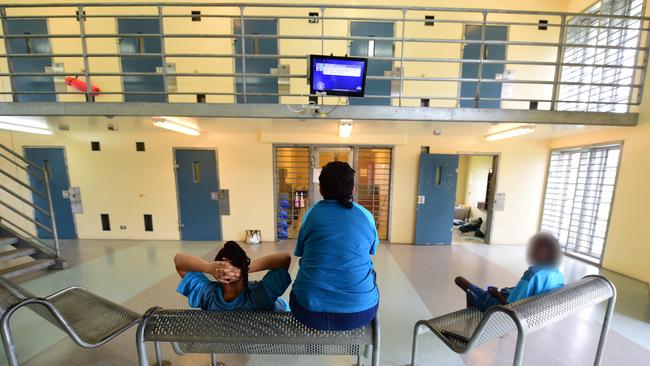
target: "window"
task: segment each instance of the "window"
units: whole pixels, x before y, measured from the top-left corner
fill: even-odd
[[[629,86],[616,86],[634,84],[635,76],[635,69],[638,53],[635,48],[639,46],[642,23],[640,19],[630,19],[582,16],[575,16],[567,21],[566,45],[562,62],[572,65],[562,67],[561,81],[565,83],[579,83],[588,85],[561,85],[557,110],[570,111],[628,112],[633,89]],[[585,11],[586,14],[596,14],[639,17],[643,15],[644,0],[601,0]],[[597,48],[602,46],[625,47],[625,49],[615,48]]]
[[[547,181],[541,229],[555,235],[567,253],[596,262],[601,262],[617,175],[621,146],[617,144],[575,149],[557,150],[552,152]]]

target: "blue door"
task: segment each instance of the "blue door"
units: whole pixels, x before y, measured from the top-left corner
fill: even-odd
[[[278,24],[276,19],[253,19],[251,20],[244,20],[245,44],[245,62],[246,74],[271,74],[271,69],[278,69],[278,39],[248,37],[247,35],[277,35]],[[252,77],[250,76],[246,78],[246,90],[247,96],[245,102],[243,95],[237,95],[237,103],[271,103],[276,104],[280,101],[278,95],[247,95],[250,93],[265,93],[278,94],[278,82],[277,78],[271,77]],[[234,34],[238,36],[235,40],[235,54],[242,54],[241,29],[241,22],[238,20],[234,20]],[[242,61],[242,57],[235,57],[235,69],[237,74],[243,73],[244,65]],[[243,77],[236,77],[236,93],[244,93],[243,81]],[[268,55],[277,57],[254,57],[248,55]]]
[[[385,76],[385,71],[392,71],[392,61],[378,60],[373,60],[372,57],[393,57],[393,41],[369,40],[354,40],[350,42],[350,55],[358,57],[369,57],[367,69],[367,76]],[[349,105],[378,105],[391,106],[391,80],[372,80],[368,79],[365,85],[365,95],[382,96],[387,96],[387,98],[349,98]],[[362,37],[394,37],[394,23],[390,22],[351,22],[350,27],[350,35]]]
[[[45,170],[48,174],[58,237],[61,239],[73,239],[77,238],[73,214],[69,199],[64,198],[64,191],[68,191],[70,185],[64,149],[62,148],[25,148],[25,158]],[[35,169],[30,168],[34,174],[29,174],[30,182],[33,188],[39,192],[46,193],[45,181],[34,176],[41,173]],[[49,204],[47,199],[36,193],[33,193],[33,203],[37,206],[47,211]],[[50,217],[35,209],[35,220],[47,227],[51,227],[51,222]],[[37,237],[45,239],[52,239],[52,233],[37,226]]]
[[[143,34],[143,36],[129,36],[121,37],[119,41],[121,54],[130,54],[130,56],[124,56],[120,57],[122,72],[132,72],[155,73],[157,68],[162,67],[162,58],[158,55],[147,56],[146,53],[161,53],[161,40],[159,36],[144,36],[152,34],[156,35],[160,34],[160,24],[157,18],[140,19],[118,19],[118,33],[132,35]],[[146,92],[164,92],[164,83],[162,75],[152,75],[148,76],[123,76],[124,102],[165,102],[168,98],[163,94],[146,94]],[[144,93],[140,94],[129,93],[129,92]]]
[[[13,90],[17,93],[14,98],[15,101],[26,102],[56,101],[56,98],[53,78],[49,76],[16,76],[12,78]],[[9,53],[20,54],[50,54],[51,50],[50,46],[49,39],[45,38],[11,38],[6,41],[6,45]],[[48,34],[47,23],[45,19],[7,19],[5,33],[11,35],[29,35]],[[44,73],[46,68],[52,66],[52,58],[48,56],[37,57],[9,57],[9,66],[12,73]],[[38,92],[43,93],[52,92],[52,94],[30,94],[30,92]]]
[[[467,108],[492,108],[496,109],[500,108],[502,84],[493,82],[487,83],[481,83],[480,92],[480,100],[478,100],[477,89],[477,82],[462,82],[460,94],[462,98],[472,98],[460,101],[460,107]],[[484,51],[484,59],[489,60],[506,60],[506,45],[500,45],[490,44],[485,46]],[[485,30],[485,39],[503,41],[507,40],[507,27],[501,26],[487,26]],[[505,64],[497,64],[483,63],[482,79],[490,79],[494,80],[497,74],[503,74],[505,69]],[[478,60],[481,59],[481,48],[480,44],[466,44],[464,49],[463,56],[464,59]],[[479,71],[479,63],[463,63],[462,68],[462,78],[477,79]],[[482,26],[478,25],[467,25],[465,29],[465,39],[470,40],[481,40],[482,36]],[[485,98],[492,98],[497,100],[482,100]]]
[[[422,154],[420,158],[418,194],[415,245],[432,245],[451,244],[454,209],[456,194],[458,155]]]
[[[221,240],[221,221],[218,203],[213,194],[219,190],[215,150],[176,149],[175,153],[177,188],[178,192],[181,236],[181,240]]]

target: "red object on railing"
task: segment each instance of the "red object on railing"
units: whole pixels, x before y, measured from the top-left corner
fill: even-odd
[[[75,89],[85,93],[87,90],[87,83],[81,80],[76,77],[66,77],[65,79],[65,83]],[[96,86],[92,86],[92,92],[93,96],[97,96],[100,92],[100,88]]]

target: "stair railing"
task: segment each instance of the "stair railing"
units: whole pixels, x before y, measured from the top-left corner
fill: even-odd
[[[0,168],[0,174],[31,192],[31,200],[8,187],[7,185],[0,183],[0,189],[25,204],[49,218],[49,224],[37,221],[35,217],[28,215],[21,211],[19,207],[8,202],[0,196],[0,205],[6,208],[20,217],[52,235],[53,246],[31,232],[31,230],[8,219],[4,216],[0,217],[0,223],[23,239],[28,241],[47,253],[58,258],[60,257],[60,249],[52,198],[49,173],[46,169],[26,159],[21,155],[3,144],[0,144],[0,157],[6,160],[27,173],[27,182],[23,181],[19,175],[12,173]],[[33,177],[44,183],[45,188],[44,192],[36,188],[31,182],[30,177]],[[47,207],[42,207],[35,203],[34,196],[36,195],[42,197],[47,201]]]

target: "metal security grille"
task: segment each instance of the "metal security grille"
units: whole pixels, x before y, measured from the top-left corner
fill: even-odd
[[[371,212],[375,220],[380,240],[387,240],[388,236],[390,197],[391,173],[392,150],[389,148],[358,148],[357,187],[357,199],[359,204],[363,206]]]
[[[644,0],[602,0],[585,11],[585,15],[576,16],[567,21],[566,46],[563,57],[564,65],[561,70],[562,74],[559,100],[566,101],[558,103],[558,110],[572,111],[627,112],[632,95],[635,76],[633,67],[637,61],[638,53],[626,48],[639,46],[643,25],[640,19],[601,17],[605,15],[614,16],[642,16],[644,9]]]
[[[309,179],[310,169],[310,149],[307,147],[275,147],[276,202],[276,238],[281,240],[284,239],[293,239],[297,238],[302,219],[309,205],[309,193],[310,183]]]
[[[618,170],[621,145],[611,145],[565,150],[557,150],[552,153],[549,168],[541,229],[554,234],[560,241],[567,253],[574,254],[593,261],[600,261],[602,257]]]

